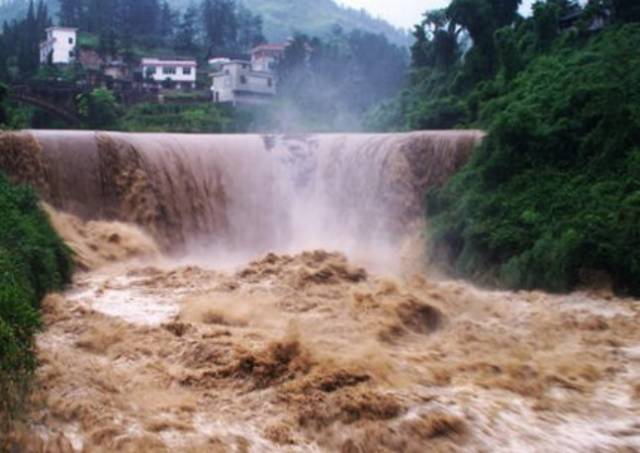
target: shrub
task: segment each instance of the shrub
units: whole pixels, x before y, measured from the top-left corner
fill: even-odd
[[[49,291],[61,288],[70,281],[72,270],[71,252],[58,237],[49,223],[47,216],[39,207],[37,198],[31,189],[12,185],[0,174],[0,442],[10,429],[12,422],[19,415],[25,400],[36,363],[33,347],[35,334],[40,326],[38,308],[40,299]]]
[[[444,189],[430,194],[429,212],[434,216],[434,250],[446,250],[458,273],[488,282],[499,282],[513,288],[540,288],[553,291],[564,291],[577,286],[582,270],[604,272],[610,276],[617,290],[640,294],[640,238],[638,231],[640,219],[640,64],[640,25],[609,28],[583,45],[565,44],[537,58],[505,88],[503,93],[480,107],[481,122],[488,126],[489,135],[469,164]]]

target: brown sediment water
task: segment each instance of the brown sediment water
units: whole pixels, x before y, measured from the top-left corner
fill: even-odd
[[[11,164],[25,157],[0,158],[0,167],[40,189],[55,227],[75,251],[82,268],[68,292],[47,297],[42,306],[46,328],[38,339],[40,387],[34,399],[27,449],[55,448],[59,451],[324,451],[361,452],[490,451],[637,451],[640,447],[640,302],[588,290],[567,295],[481,290],[466,283],[437,278],[431,269],[417,269],[424,191],[443,182],[464,163],[482,136],[479,132],[433,132],[392,135],[223,136],[70,132],[33,132],[11,140],[27,140],[34,170],[11,171]]]
[[[228,262],[234,256],[239,263],[261,253],[327,248],[344,251],[351,255],[366,253],[372,261],[387,263],[397,258],[396,250],[416,222],[423,218],[423,197],[427,189],[441,184],[464,164],[483,134],[478,131],[417,132],[402,134],[317,134],[293,136],[273,135],[214,135],[136,134],[80,131],[33,131],[29,133],[6,134],[5,143],[22,142],[27,155],[40,165],[23,164],[24,159],[0,159],[0,167],[16,178],[29,183],[44,181],[36,186],[47,202],[56,208],[85,220],[115,220],[137,224],[151,234],[165,251],[203,255],[209,263],[214,256]],[[0,156],[17,154],[2,151]]]

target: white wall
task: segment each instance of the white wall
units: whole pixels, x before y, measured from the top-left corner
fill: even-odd
[[[47,30],[47,39],[40,45],[40,62],[45,65],[49,60],[49,56],[51,53],[51,61],[55,64],[68,64],[75,60],[75,53],[77,34],[75,29],[67,28],[58,28],[54,27]]]
[[[229,102],[236,103],[245,101],[251,99],[251,103],[256,103],[254,99],[265,99],[276,94],[276,84],[273,75],[261,73],[257,73],[252,71],[250,62],[233,62],[223,65],[222,70],[212,76],[212,84],[211,89],[214,102]]]
[[[155,81],[160,83],[168,79],[174,82],[195,84],[197,67],[194,61],[176,61],[147,59],[142,59],[142,73],[144,78],[149,77]],[[155,73],[149,74],[150,68],[155,68]]]
[[[258,58],[252,58],[252,67],[254,71],[270,72],[274,72],[277,65],[277,59],[274,57],[260,57]]]

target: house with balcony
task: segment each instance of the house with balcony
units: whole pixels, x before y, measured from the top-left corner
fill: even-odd
[[[195,59],[185,58],[169,58],[165,59],[159,58],[143,58],[141,62],[142,75],[146,83],[161,84],[166,88],[189,89],[194,89],[196,86],[196,81],[197,63]]]
[[[275,72],[255,70],[250,61],[241,60],[213,59],[209,64],[216,64],[217,70],[210,74],[212,80],[211,91],[213,102],[218,103],[229,103],[235,106],[240,105],[250,106],[269,103],[276,94],[276,87]]]
[[[75,61],[76,56],[77,32],[77,28],[61,27],[50,27],[46,29],[46,39],[40,43],[40,53],[39,58],[41,64],[69,64]]]

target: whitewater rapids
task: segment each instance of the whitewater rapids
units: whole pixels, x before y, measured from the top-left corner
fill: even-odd
[[[402,135],[280,136],[185,136],[72,132],[34,132],[0,139],[0,168],[40,190],[55,228],[74,250],[81,269],[68,292],[48,296],[43,303],[45,329],[38,339],[39,383],[32,410],[32,428],[25,441],[27,451],[263,451],[378,452],[479,451],[638,451],[640,445],[640,301],[617,298],[606,290],[587,290],[564,296],[532,292],[485,291],[462,282],[439,278],[431,267],[420,268],[423,192],[442,183],[464,163],[481,137],[479,132],[415,133]]]

